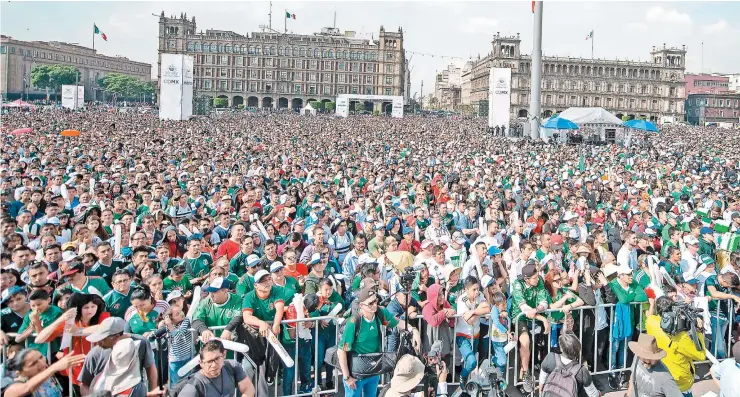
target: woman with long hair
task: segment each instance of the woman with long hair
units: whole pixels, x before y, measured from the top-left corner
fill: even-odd
[[[54,376],[57,373],[84,364],[85,355],[72,355],[64,357],[52,365],[48,365],[43,354],[37,350],[28,348],[17,353],[6,364],[6,374],[14,373],[18,374],[6,384],[6,378],[3,379],[3,397],[64,397],[63,388]]]
[[[553,311],[549,313],[550,331],[550,344],[553,349],[559,349],[558,342],[558,338],[565,323],[566,316],[570,314],[571,309],[578,307],[583,305],[583,300],[571,291],[563,287],[564,282],[567,282],[567,275],[563,272],[557,269],[550,269],[545,276],[544,284],[547,291],[548,304],[550,309],[562,309],[558,311]]]
[[[79,355],[84,355],[90,352],[92,345],[85,337],[95,332],[96,326],[111,315],[105,311],[106,305],[99,295],[74,292],[67,303],[68,310],[51,324],[43,329],[35,339],[35,343],[45,343],[62,336],[65,331],[73,334],[70,346],[57,353],[57,358],[68,354]],[[80,397],[80,383],[78,379],[82,369],[82,365],[72,366],[72,382],[76,395]]]
[[[148,337],[156,331],[160,314],[164,312],[169,306],[164,300],[157,300],[148,285],[139,285],[132,291],[130,299],[132,305],[127,312],[125,316],[127,323],[126,328],[128,332]]]
[[[85,224],[92,235],[104,241],[109,240],[111,237],[104,228],[100,219],[101,218],[94,215],[86,217]]]
[[[147,280],[154,274],[158,274],[158,270],[155,262],[151,261],[147,261],[147,262],[137,268],[135,272],[135,279],[138,284],[142,284]]]

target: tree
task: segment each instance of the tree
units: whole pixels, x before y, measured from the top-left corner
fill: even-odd
[[[358,102],[355,105],[355,111],[357,112],[361,112],[365,110],[364,103]]]
[[[327,111],[331,111],[335,110],[336,106],[336,103],[334,102],[326,102],[325,105],[325,110]]]
[[[31,71],[30,76],[32,85],[36,87],[45,89],[54,92],[56,98],[58,93],[63,85],[71,85],[79,82],[80,77],[80,73],[78,69],[70,65],[61,65],[57,64],[51,65],[37,64]]]
[[[214,106],[217,108],[222,108],[228,106],[228,99],[226,98],[215,98],[214,101]]]
[[[629,121],[629,117],[627,115],[623,115],[622,117],[622,121],[624,122]]]
[[[135,77],[121,74],[119,73],[110,73],[103,78],[98,80],[98,84],[107,92],[115,95],[116,99],[132,99],[137,100],[141,95],[151,96],[153,101],[156,89],[151,81],[138,81]]]

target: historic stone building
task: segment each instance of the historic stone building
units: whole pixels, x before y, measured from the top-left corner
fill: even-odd
[[[134,76],[141,81],[151,81],[151,64],[133,61],[121,56],[108,56],[100,54],[94,49],[75,44],[53,41],[25,41],[2,35],[0,39],[0,71],[0,85],[3,97],[13,99],[22,97],[33,99],[41,99],[46,97],[46,91],[32,86],[30,76],[31,69],[38,64],[59,64],[75,66],[81,73],[79,84],[85,86],[85,100],[103,99],[102,89],[98,85],[98,80],[110,73],[117,73]]]
[[[664,45],[660,48],[652,47],[651,61],[643,62],[621,60],[591,59],[543,56],[542,69],[541,116],[546,117],[571,107],[602,107],[620,117],[625,116],[632,118],[644,117],[651,120],[657,120],[663,116],[673,117],[675,121],[683,119],[684,95],[685,48],[669,48]],[[492,52],[485,57],[477,60],[470,71],[470,97],[473,104],[488,99],[489,76],[491,67],[508,67],[512,69],[511,117],[526,117],[529,109],[530,97],[531,56],[520,53],[520,36],[504,37],[497,33],[492,40]]]
[[[397,32],[387,31],[381,26],[378,38],[365,38],[349,31],[341,33],[336,28],[323,28],[322,32],[311,35],[271,32],[255,32],[244,35],[229,31],[209,29],[197,33],[195,17],[188,19],[186,15],[168,17],[162,12],[159,19],[158,77],[161,77],[161,53],[187,54],[194,57],[194,97],[227,98],[230,106],[244,105],[250,107],[297,108],[312,99],[323,102],[334,101],[339,94],[381,95],[406,96],[406,64],[403,46],[403,32],[400,27]],[[365,103],[366,109],[373,104]]]

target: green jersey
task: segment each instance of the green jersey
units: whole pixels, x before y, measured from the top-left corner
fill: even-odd
[[[241,316],[242,310],[239,296],[229,293],[228,299],[223,304],[217,304],[209,297],[201,301],[198,305],[193,315],[193,321],[198,320],[202,321],[207,327],[224,326],[228,324],[232,318]],[[219,334],[223,331],[219,330],[215,334]]]
[[[37,349],[43,356],[47,356],[47,346],[51,346],[51,352],[56,352],[60,350],[61,338],[57,338],[49,342],[49,344],[45,343],[37,344],[33,342],[34,337],[28,337],[26,347]],[[62,309],[51,304],[45,312],[40,313],[39,317],[43,328],[47,327],[63,314]],[[23,322],[18,331],[20,333],[24,332],[31,324],[30,319],[31,310],[24,317]]]
[[[184,264],[185,264],[186,274],[189,278],[193,278],[200,277],[206,274],[210,271],[210,267],[213,262],[211,255],[205,253],[201,253],[198,258],[183,258]]]
[[[108,311],[112,317],[117,317],[124,318],[127,310],[131,305],[130,298],[133,287],[130,287],[127,294],[123,294],[115,290],[112,290],[103,297],[103,299],[106,304],[106,311]]]
[[[375,318],[368,320],[361,316],[359,318],[351,317],[344,329],[339,348],[359,354],[376,353],[381,352],[381,338],[378,337],[381,331],[377,328],[380,324],[392,328],[396,327],[399,321],[385,308],[381,308],[376,312],[376,316],[380,316],[379,321]],[[360,322],[356,340],[355,337],[357,324],[356,321]]]
[[[285,290],[284,291],[285,295],[284,296],[286,306],[291,303],[295,294],[301,292],[300,286],[297,280],[293,277],[285,276],[285,285],[281,287]]]
[[[103,278],[94,276],[88,276],[86,281],[82,288],[80,289],[75,288],[71,283],[66,283],[58,287],[56,291],[67,289],[76,292],[81,292],[87,294],[91,294],[91,288],[95,288],[100,295],[105,296],[111,289],[107,283]]]
[[[242,277],[247,271],[247,259],[250,254],[244,254],[241,250],[235,255],[233,256],[229,263],[230,267],[230,272],[235,273],[238,277]]]
[[[141,335],[148,332],[152,332],[157,330],[157,318],[160,314],[156,310],[152,310],[142,317],[140,311],[134,311],[134,313],[128,322],[129,328],[130,326],[131,333]]]
[[[93,276],[100,277],[104,279],[108,285],[112,285],[112,277],[116,270],[125,266],[122,261],[114,260],[110,265],[106,265],[100,262],[96,262],[90,269],[87,273],[88,276]]]
[[[252,291],[245,295],[242,304],[242,310],[247,311],[257,318],[264,321],[270,322],[275,319],[276,313],[275,304],[279,302],[285,303],[285,293],[284,288],[277,286],[272,286],[269,296],[265,299],[261,299],[256,295],[256,291]]]
[[[640,268],[634,274],[634,281],[643,288],[643,289],[648,287],[649,286],[651,281],[650,277],[644,269]]]
[[[236,285],[236,293],[240,296],[244,296],[248,293],[254,290],[254,280],[253,275],[246,273],[239,279]]]
[[[567,289],[562,288],[556,291],[556,295],[553,299],[550,294],[547,294],[548,300],[548,305],[558,301],[563,298],[563,297],[567,291]],[[558,323],[562,323],[565,317],[565,313],[559,311],[553,311],[549,313],[549,317],[553,322]],[[567,299],[565,304],[571,304],[577,301],[574,296],[573,298]]]
[[[192,286],[188,278],[184,276],[179,281],[175,281],[169,276],[164,278],[163,283],[163,289],[165,290],[172,291],[178,289],[183,293],[192,290]]]
[[[457,284],[449,288],[448,295],[448,301],[453,309],[457,310],[457,299],[464,290],[464,284],[462,280],[458,280]]]
[[[547,305],[548,297],[547,291],[541,278],[540,278],[537,286],[533,287],[529,286],[524,280],[516,280],[512,286],[512,300],[511,317],[512,321],[516,321],[517,317],[522,311],[521,306],[525,305],[531,308],[535,308],[542,304]]]

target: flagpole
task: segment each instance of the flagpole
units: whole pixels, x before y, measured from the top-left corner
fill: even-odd
[[[95,24],[94,26],[93,33],[92,48],[94,51],[95,47]]]
[[[286,8],[285,10],[284,17],[284,30],[287,35],[287,17],[288,13]]]
[[[592,31],[591,39],[592,43],[592,51],[591,56],[592,54],[592,59],[594,59],[594,38],[593,29]]]

